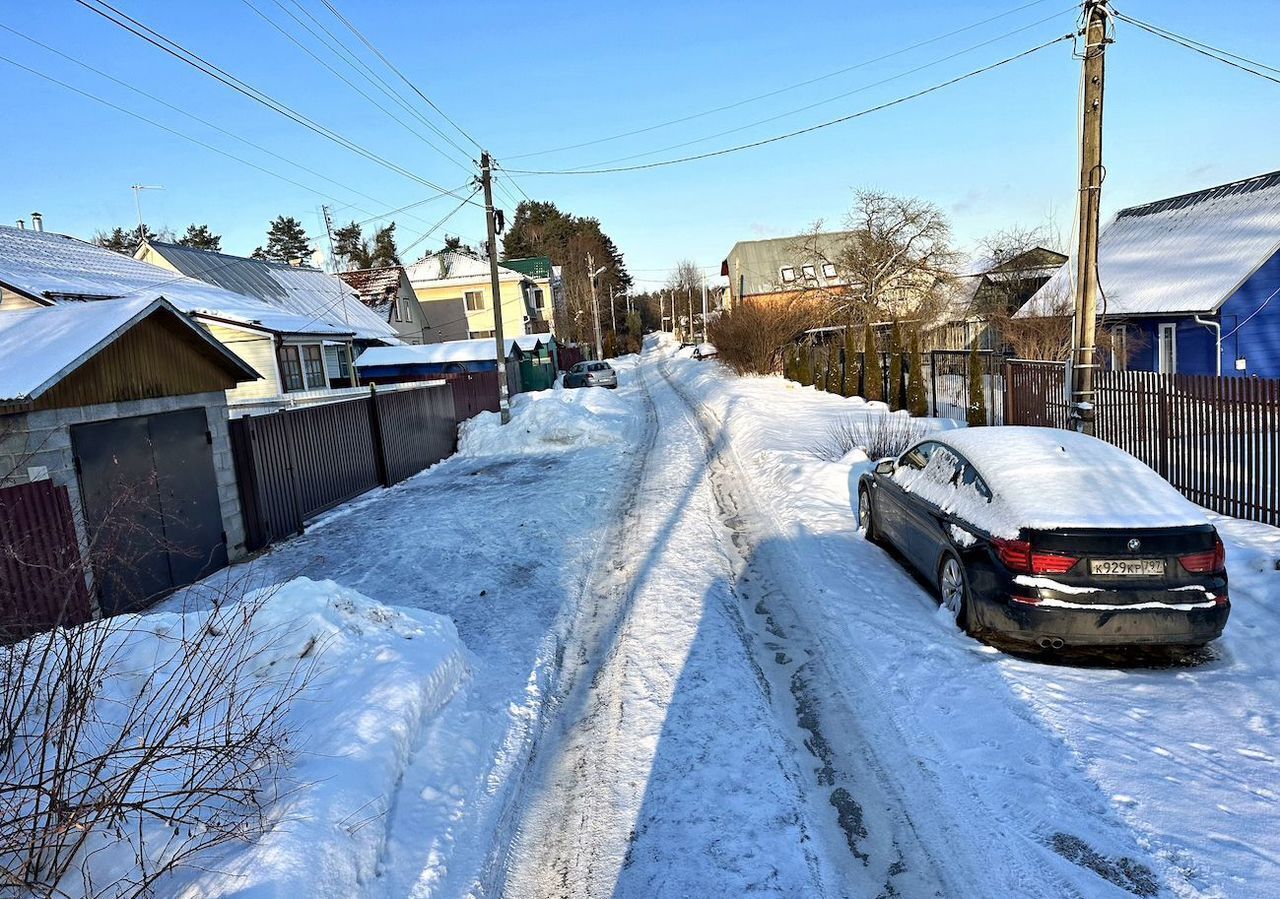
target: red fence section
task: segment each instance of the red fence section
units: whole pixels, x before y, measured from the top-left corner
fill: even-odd
[[[0,642],[6,642],[60,625],[80,624],[92,619],[91,605],[75,531],[67,488],[45,481],[0,488]]]

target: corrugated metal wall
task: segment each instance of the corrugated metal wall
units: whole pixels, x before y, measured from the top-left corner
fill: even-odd
[[[457,427],[452,389],[440,383],[421,387],[377,393],[355,399],[233,419],[229,427],[245,522],[246,548],[252,551],[301,532],[307,519],[378,486],[389,486],[450,455],[455,448]]]
[[[75,533],[67,488],[45,480],[0,489],[0,644],[60,625],[80,624],[92,618],[90,600],[85,581],[85,571]]]

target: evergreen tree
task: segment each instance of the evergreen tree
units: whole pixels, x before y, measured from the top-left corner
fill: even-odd
[[[863,371],[865,399],[869,401],[876,400],[883,400],[883,380],[880,355],[876,343],[874,331],[870,323],[865,326],[863,343],[864,361]]]
[[[812,386],[814,383],[814,370],[813,349],[811,345],[803,345],[800,350],[799,355],[799,363],[800,367],[798,381],[803,386]]]
[[[845,374],[842,395],[846,397],[851,397],[857,395],[858,388],[859,352],[854,340],[854,329],[851,325],[846,328],[845,335]]]
[[[370,262],[370,267],[382,267],[401,264],[395,239],[396,222],[392,222],[375,232],[374,236]]]
[[[913,331],[909,373],[910,378],[908,386],[908,410],[913,417],[923,417],[928,414],[927,391],[924,381],[923,359],[920,347],[920,333],[918,329]]]
[[[310,255],[309,241],[301,222],[294,217],[280,215],[270,223],[266,246],[256,248],[252,255],[255,259],[287,263],[292,259],[299,258],[304,259]]]
[[[978,349],[978,342],[976,336],[972,343],[968,361],[969,399],[966,411],[966,419],[969,427],[978,427],[987,425],[987,414],[985,397],[984,376],[982,364]]]
[[[890,408],[895,410],[902,407],[903,365],[899,327],[896,319],[892,325],[890,344],[890,363],[889,394],[887,398]]]
[[[98,231],[95,235],[92,242],[96,245],[124,255],[132,256],[141,243],[139,236],[139,230],[136,226],[128,228],[116,226],[110,232]],[[158,239],[158,235],[145,224],[142,229],[144,238],[149,241]]]
[[[212,233],[206,224],[197,225],[193,223],[188,226],[184,235],[176,242],[180,245],[196,249],[216,252],[221,250],[221,240],[220,235]]]
[[[334,255],[349,269],[356,269],[367,268],[367,250],[364,244],[360,223],[353,221],[348,224],[336,229],[333,234],[334,241],[333,250]]]
[[[446,235],[443,247],[443,251],[448,252],[459,252],[471,255],[478,255],[475,249],[465,242],[458,236]],[[509,258],[511,254],[507,254]]]

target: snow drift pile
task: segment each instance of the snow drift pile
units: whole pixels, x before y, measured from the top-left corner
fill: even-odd
[[[149,891],[162,895],[237,896],[353,895],[374,871],[385,836],[387,801],[407,765],[417,734],[449,701],[467,674],[467,656],[449,619],[423,611],[392,609],[330,581],[301,578],[217,606],[194,611],[124,615],[1,649],[7,695],[51,653],[63,665],[88,669],[94,686],[82,693],[62,669],[40,671],[59,686],[32,693],[37,702],[24,714],[10,714],[0,727],[18,726],[17,746],[0,754],[0,783],[23,785],[0,800],[0,813],[7,821],[0,846],[0,871],[27,884],[32,895],[129,895]],[[63,778],[54,782],[42,767],[55,760],[49,740],[49,714],[77,725],[60,731],[68,743],[55,758]],[[36,858],[15,835],[78,832],[75,840],[42,838],[56,850]]]
[[[535,453],[620,442],[627,436],[634,414],[630,407],[612,391],[600,388],[564,389],[558,382],[552,390],[518,394],[511,400],[511,423],[501,426],[499,413],[485,412],[462,424],[458,453],[471,456]]]

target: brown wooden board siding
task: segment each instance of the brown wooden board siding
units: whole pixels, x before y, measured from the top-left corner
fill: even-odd
[[[162,308],[134,326],[33,402],[34,409],[48,409],[222,391],[236,387],[239,370],[166,310]]]
[[[455,449],[457,427],[451,389],[443,384],[399,391],[371,392],[370,396],[255,416],[246,416],[230,420],[231,441],[244,517],[247,549],[253,551],[303,531],[306,520],[378,486],[389,486],[448,456]]]
[[[67,489],[45,481],[0,488],[0,644],[60,625],[75,625],[90,620],[92,612]]]

